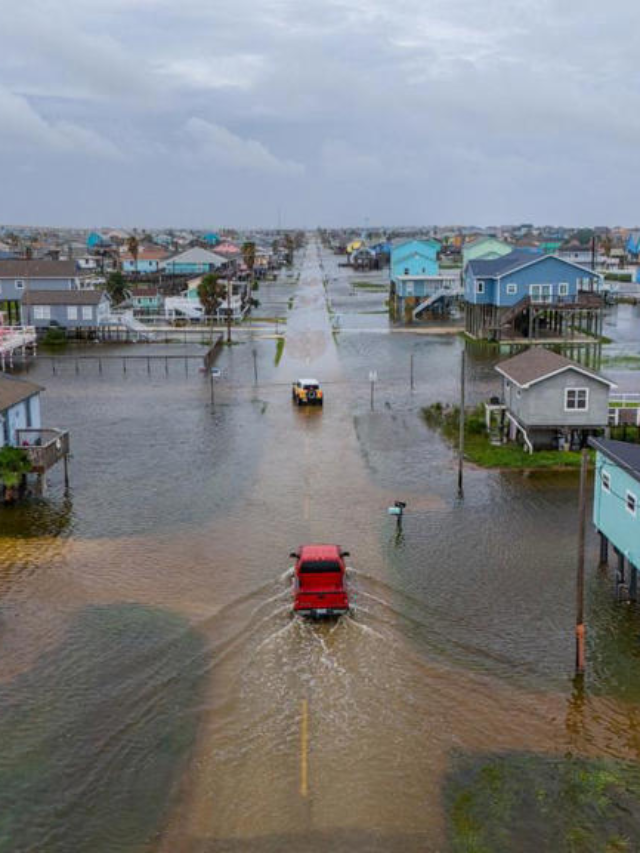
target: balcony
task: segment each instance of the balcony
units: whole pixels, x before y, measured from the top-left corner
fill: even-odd
[[[51,428],[47,429],[25,428],[16,431],[16,445],[26,452],[31,463],[33,473],[42,474],[69,455],[69,432]]]

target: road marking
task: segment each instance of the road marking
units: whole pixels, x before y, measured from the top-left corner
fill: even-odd
[[[303,798],[308,797],[308,700],[303,698],[301,709],[300,768],[300,793]]]

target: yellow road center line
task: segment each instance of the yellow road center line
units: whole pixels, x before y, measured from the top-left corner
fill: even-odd
[[[303,798],[308,797],[308,699],[303,699],[301,707],[301,723],[300,746],[300,793]]]

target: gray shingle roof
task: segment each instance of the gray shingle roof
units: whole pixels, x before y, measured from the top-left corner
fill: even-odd
[[[640,445],[615,440],[591,438],[588,443],[596,449],[599,450],[615,463],[627,471],[638,480],[640,480]]]
[[[469,261],[469,268],[475,277],[491,277],[500,276],[526,264],[541,259],[545,255],[540,255],[525,251],[518,251],[516,250],[499,258],[488,260],[478,259]]]
[[[535,383],[550,375],[572,368],[596,380],[614,387],[613,383],[598,374],[567,358],[543,347],[535,346],[499,363],[495,368],[499,373],[523,388]]]
[[[47,290],[43,291],[31,291],[23,296],[22,303],[26,305],[95,305],[99,304],[103,297],[104,291],[100,290]]]
[[[44,390],[43,387],[31,382],[16,379],[4,375],[0,377],[0,411],[4,411],[22,401]]]
[[[37,260],[16,259],[12,260],[0,260],[0,278],[18,279],[41,278],[73,278],[77,277],[76,263],[72,260]]]
[[[215,266],[219,266],[227,262],[227,258],[221,256],[200,247],[193,247],[170,258],[165,259],[164,264],[171,269],[171,265],[188,264],[210,264]]]

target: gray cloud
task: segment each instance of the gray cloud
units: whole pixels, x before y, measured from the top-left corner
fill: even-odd
[[[50,221],[164,223],[186,216],[185,224],[272,223],[279,207],[289,223],[380,222],[496,222],[518,220],[582,222],[635,222],[639,182],[633,169],[640,133],[637,104],[640,75],[635,63],[640,6],[630,0],[614,0],[606,5],[589,0],[367,0],[180,0],[93,0],[36,0],[20,5],[0,0],[0,124],[0,169],[10,177],[21,172],[21,193],[2,192],[0,220],[37,219],[46,212]],[[77,185],[86,191],[75,195],[68,188]]]

